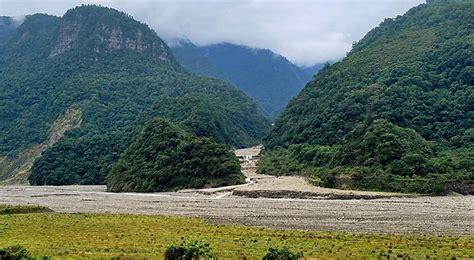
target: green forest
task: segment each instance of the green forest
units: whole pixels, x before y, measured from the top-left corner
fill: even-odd
[[[331,187],[426,193],[442,193],[455,184],[464,185],[474,182],[474,4],[467,2],[432,1],[409,10],[405,15],[392,19],[387,19],[353,46],[352,51],[341,61],[326,67],[292,100],[265,140],[265,151],[259,167],[260,172],[280,175],[285,174],[298,174],[308,176],[316,184]]]
[[[81,111],[82,122],[80,127],[69,131],[55,144],[46,150],[34,163],[29,180],[33,185],[102,184],[113,163],[117,161],[146,122],[157,116],[167,117],[199,136],[205,136],[231,147],[242,147],[257,144],[271,126],[269,122],[258,109],[255,103],[242,92],[223,81],[196,76],[187,72],[177,63],[166,44],[147,26],[134,20],[129,15],[109,8],[94,6],[82,6],[69,10],[62,18],[40,14],[28,16],[24,22],[0,49],[0,118],[0,157],[11,158],[46,139],[50,133],[53,122],[71,108]],[[169,106],[175,99],[181,106]]]
[[[207,76],[225,80],[231,82],[236,88],[240,89],[256,101],[269,118],[276,119],[281,113],[290,99],[298,94],[304,86],[324,64],[316,64],[310,67],[301,67],[294,64],[282,56],[267,49],[252,48],[247,46],[228,43],[221,43],[198,47],[188,40],[182,40],[171,46],[172,52],[183,67],[199,75]]]
[[[216,142],[206,137],[197,137],[165,119],[158,118],[149,122],[125,151],[119,160],[113,166],[106,179],[107,189],[114,192],[145,192],[172,191],[187,188],[193,188],[214,187],[244,183],[244,176],[240,171],[239,162],[228,146]]]

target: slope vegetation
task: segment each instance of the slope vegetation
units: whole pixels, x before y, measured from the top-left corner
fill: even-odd
[[[282,56],[265,49],[250,48],[250,47],[228,43],[223,43],[198,47],[188,41],[183,40],[175,44],[172,48],[173,52],[186,69],[199,74],[226,80],[230,82],[254,99],[257,103],[270,118],[275,119],[283,110],[290,99],[296,95],[322,66],[322,64],[318,64],[312,67],[306,68],[302,68],[295,65]]]
[[[395,19],[387,19],[378,27],[369,32],[362,40],[354,45],[352,50],[344,60],[323,69],[288,106],[265,141],[266,153],[260,166],[260,171],[278,174],[307,174],[313,176],[316,183],[331,186],[417,192],[443,192],[448,182],[472,183],[474,179],[473,149],[474,137],[474,39],[474,4],[467,2],[432,1],[409,10],[406,14]]]
[[[119,160],[113,167],[107,178],[107,187],[109,191],[119,192],[124,191],[134,191],[147,192],[166,191],[187,188],[197,188],[239,184],[244,182],[244,177],[240,170],[240,166],[237,159],[227,146],[217,143],[210,139],[197,137],[189,133],[167,120],[158,118],[149,122],[126,150]]]
[[[73,108],[82,114],[82,123],[80,128],[69,131],[34,163],[29,180],[32,184],[102,184],[112,165],[131,142],[138,130],[154,115],[153,107],[161,107],[160,100],[179,98],[198,98],[215,109],[211,113],[201,114],[194,111],[194,107],[187,107],[187,111],[178,112],[179,108],[173,108],[175,112],[159,111],[167,116],[181,115],[173,121],[195,122],[189,130],[201,129],[196,134],[209,137],[231,146],[239,147],[256,144],[267,131],[269,124],[252,100],[225,82],[193,75],[182,69],[164,42],[147,26],[134,20],[128,15],[109,8],[94,6],[82,6],[69,10],[62,18],[40,14],[28,16],[22,25],[18,27],[10,40],[0,48],[0,152],[0,156],[14,159],[22,152],[46,140],[52,125],[67,109]],[[209,128],[204,123],[218,121],[227,128],[224,139],[220,132]]]
[[[18,25],[14,20],[13,18],[4,16],[0,16],[0,45],[2,45],[2,44],[10,39],[14,33],[16,28]]]

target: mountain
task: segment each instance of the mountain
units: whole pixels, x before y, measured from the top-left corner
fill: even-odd
[[[39,14],[27,16],[25,20],[15,31],[11,39],[0,47],[0,171],[0,180],[15,178],[23,182],[28,178],[31,184],[39,185],[86,184],[103,184],[108,172],[145,123],[156,116],[163,115],[199,136],[206,136],[230,146],[241,147],[257,144],[269,128],[269,123],[251,99],[224,81],[197,76],[186,72],[178,63],[166,44],[146,25],[136,21],[129,15],[109,8],[89,5],[71,9],[62,17]],[[165,107],[171,111],[156,110]],[[180,102],[191,99],[194,103]]]
[[[409,10],[406,14],[395,19],[387,19],[353,46],[352,50],[345,59],[323,69],[290,103],[265,140],[265,154],[260,165],[260,172],[279,174],[307,174],[317,183],[328,186],[428,193],[441,193],[456,182],[473,192],[474,174],[474,127],[474,3],[459,1],[432,1]]]
[[[270,118],[274,119],[281,113],[290,99],[295,96],[322,66],[322,64],[318,64],[307,68],[301,68],[293,64],[284,57],[266,49],[258,49],[245,46],[228,43],[223,43],[199,47],[187,40],[181,40],[172,44],[172,51],[183,66],[189,70],[198,74],[226,80],[230,82],[238,88],[254,99],[257,103]]]
[[[171,49],[176,58],[184,68],[188,69],[188,70],[197,74],[226,80],[224,71],[208,57],[205,54],[202,48],[198,47],[190,41],[186,39],[181,39],[179,40],[174,40],[170,43]]]
[[[16,22],[15,22],[13,18],[4,16],[0,16],[0,45],[7,41],[13,36],[17,26],[18,26]]]
[[[107,187],[109,191],[120,192],[129,191],[148,192],[167,191],[188,188],[198,188],[240,184],[244,182],[245,178],[240,169],[239,161],[226,145],[216,143],[211,139],[190,134],[168,120],[158,118],[149,122],[122,155],[118,162],[114,164],[110,173],[107,177]]]

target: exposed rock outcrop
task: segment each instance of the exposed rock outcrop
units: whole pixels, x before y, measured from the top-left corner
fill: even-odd
[[[59,36],[58,43],[52,50],[49,56],[50,57],[54,57],[63,53],[68,50],[72,48],[73,44],[77,41],[81,24],[74,21],[66,21],[61,25]]]
[[[64,53],[73,48],[83,48],[84,51],[88,51],[96,53],[108,53],[121,50],[130,50],[150,55],[160,61],[169,62],[173,62],[172,55],[166,45],[149,27],[134,20],[130,17],[124,20],[122,14],[113,10],[108,10],[109,14],[87,13],[87,9],[93,9],[98,7],[90,6],[85,6],[68,11],[60,21],[58,37],[54,46],[50,52],[49,57],[53,58]],[[122,19],[118,19],[117,14]],[[135,25],[129,26],[134,23]]]

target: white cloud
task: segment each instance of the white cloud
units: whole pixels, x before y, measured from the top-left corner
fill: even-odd
[[[77,5],[94,3],[112,7],[127,12],[137,19],[148,24],[164,38],[186,37],[198,45],[204,45],[226,41],[261,48],[267,48],[283,55],[298,64],[307,65],[343,57],[350,49],[353,41],[359,40],[372,28],[376,26],[386,18],[401,15],[410,8],[424,2],[424,0],[289,0],[162,0],[155,1],[149,0],[128,1],[117,0],[0,0],[0,15],[20,16],[24,14],[45,13],[61,15],[68,9]]]
[[[22,24],[26,17],[25,15],[21,15],[17,16],[13,16],[12,19],[15,24],[20,25]]]

